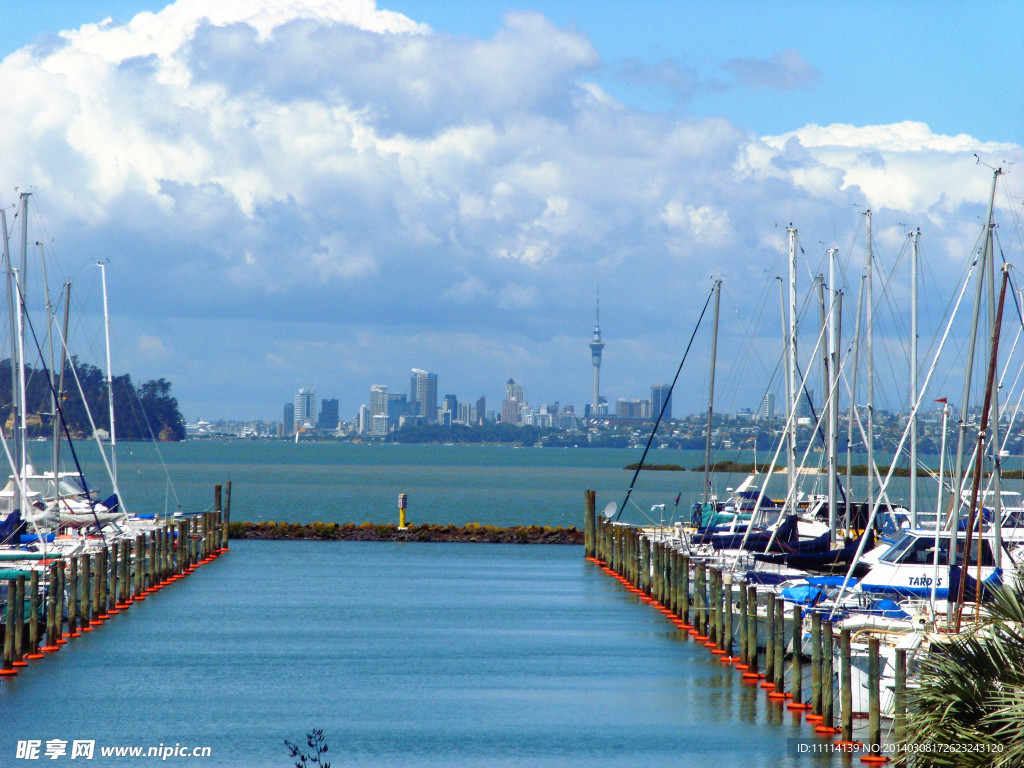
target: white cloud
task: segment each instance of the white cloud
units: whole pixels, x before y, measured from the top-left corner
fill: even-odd
[[[138,337],[136,342],[137,348],[141,354],[150,357],[162,357],[166,355],[168,351],[163,342],[159,337],[143,334]]]
[[[301,366],[303,357],[284,351],[299,342],[285,322],[315,317],[325,338],[373,325],[373,344],[343,346],[333,376],[362,393],[362,372],[412,353],[413,344],[387,346],[387,337],[429,323],[439,348],[472,328],[473,349],[499,350],[513,332],[521,349],[579,332],[584,380],[593,291],[599,282],[609,307],[609,362],[628,349],[649,350],[651,329],[677,326],[680,307],[704,298],[708,273],[725,269],[741,291],[762,291],[781,241],[776,224],[795,223],[804,242],[849,241],[859,225],[854,204],[875,208],[886,247],[894,246],[901,225],[921,225],[932,252],[952,259],[967,243],[988,195],[991,173],[973,164],[975,151],[993,165],[1024,162],[1020,145],[981,143],[967,136],[939,136],[919,122],[880,126],[810,125],[776,136],[759,137],[723,118],[702,119],[638,112],[617,102],[589,79],[601,63],[587,37],[534,13],[512,13],[491,40],[449,36],[363,0],[180,0],[158,14],[141,14],[125,25],[96,24],[61,34],[64,45],[20,50],[0,62],[7,98],[0,145],[11,148],[0,171],[0,190],[33,185],[64,253],[111,254],[111,279],[136,300],[137,317],[191,315],[214,339],[225,320],[267,322],[261,332],[231,337],[261,348],[260,354],[238,354],[238,375],[260,380],[256,366]],[[772,87],[802,87],[814,81],[813,67],[790,51],[758,70]],[[686,72],[669,63],[635,77],[673,79],[682,91],[690,87]],[[548,374],[562,376],[564,348]],[[545,376],[542,364],[531,358],[530,373]],[[629,374],[661,380],[664,370]]]
[[[979,141],[963,134],[951,137],[933,134],[924,123],[904,122],[892,125],[860,127],[840,124],[825,126],[810,125],[779,136],[764,137],[746,152],[747,171],[753,175],[762,174],[785,178],[819,197],[829,190],[859,189],[870,207],[926,213],[936,221],[944,220],[964,206],[974,205],[987,198],[990,176],[976,168],[974,154],[979,154],[995,165],[1021,157],[1021,146]],[[798,162],[789,165],[782,161],[795,150],[802,154]]]
[[[820,76],[818,70],[803,58],[796,49],[789,48],[767,59],[741,58],[731,60],[724,63],[723,68],[732,72],[740,84],[756,88],[771,88],[784,91],[809,88],[817,83]]]

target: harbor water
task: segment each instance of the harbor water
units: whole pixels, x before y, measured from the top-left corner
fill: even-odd
[[[582,526],[581,495],[586,488],[596,490],[600,510],[611,500],[620,505],[634,473],[623,468],[639,460],[642,449],[554,448],[515,448],[510,446],[311,443],[206,440],[156,446],[131,442],[118,448],[119,485],[130,512],[194,511],[210,507],[212,485],[232,479],[235,493],[232,506],[234,520],[298,522],[395,522],[398,493],[408,494],[408,518],[412,523]],[[703,471],[645,471],[641,473],[622,520],[634,523],[658,522],[683,514],[702,496]],[[77,447],[88,478],[105,495],[111,491],[96,445],[85,441]],[[649,453],[646,464],[672,464],[692,469],[704,466],[702,451],[655,450]],[[745,478],[743,474],[721,473],[712,476],[712,491],[722,498]],[[935,508],[935,482],[920,480],[918,494],[921,510]],[[894,503],[908,502],[908,480],[894,477],[888,495]],[[772,457],[733,452],[714,458],[763,465]],[[49,443],[30,443],[37,465],[47,466]],[[824,493],[825,475],[804,479],[805,493]],[[774,496],[785,495],[783,475],[773,477],[767,491]],[[866,477],[854,477],[851,498],[863,500]],[[1004,482],[1004,490],[1021,490],[1021,480]],[[879,464],[886,465],[892,456],[878,455]],[[937,464],[938,456],[923,456],[923,460]],[[664,512],[650,508],[665,504]]]
[[[325,759],[338,766],[697,766],[758,766],[843,765],[844,758],[806,757],[797,743],[818,742],[807,724],[741,681],[669,622],[583,558],[582,547],[473,544],[233,541],[230,552],[0,684],[0,765],[32,764],[17,757],[33,744],[49,765],[126,765],[291,766],[284,739],[303,744],[308,731],[321,728],[331,749]],[[213,484],[233,480],[233,520],[394,521],[397,492],[408,492],[410,522],[582,525],[583,490],[596,488],[599,505],[620,500],[632,474],[622,468],[639,457],[637,451],[521,449],[471,446],[380,446],[209,442],[162,446],[162,462],[143,453],[149,446],[122,446],[120,487],[130,509],[143,512],[210,507]],[[644,472],[634,495],[640,510],[681,497],[681,510],[700,490],[701,472]],[[700,454],[662,451],[655,460],[696,467]],[[103,756],[103,750],[160,749],[151,757]],[[94,745],[92,762],[70,756],[75,741]],[[46,745],[64,742],[67,752],[46,760]],[[98,463],[87,446],[80,451],[87,468]],[[199,758],[180,755],[197,748],[210,753]],[[723,489],[741,477],[717,477]]]
[[[496,545],[238,541],[220,558],[1,684],[4,726],[0,734],[0,765],[14,765],[18,741],[94,741],[93,762],[62,756],[46,764],[261,766],[291,766],[283,740],[303,742],[307,730],[323,729],[332,765],[456,768],[482,766],[795,766],[807,764],[790,739],[814,740],[811,729],[718,662],[661,616],[583,559],[579,547]],[[101,748],[156,747],[210,748],[206,757],[102,758]]]

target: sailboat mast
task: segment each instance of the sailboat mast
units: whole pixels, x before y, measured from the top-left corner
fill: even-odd
[[[22,478],[21,501],[23,515],[27,509],[27,500],[25,489],[29,459],[27,452],[27,401],[25,371],[24,336],[25,302],[27,278],[28,244],[28,199],[31,193],[20,193],[21,236],[21,267],[14,277],[18,295],[17,328],[17,339],[19,406],[18,431],[17,441],[21,457],[18,471]]]
[[[0,209],[0,224],[3,230],[3,259],[6,283],[8,314],[12,321],[10,328],[12,353],[10,357],[12,390],[11,407],[12,438],[16,432],[20,400],[18,390],[18,383],[17,336],[16,325],[13,320],[15,315],[15,305],[13,281],[13,268],[9,245],[9,233],[7,225],[6,209]],[[19,442],[15,437],[13,441],[14,455],[14,471],[18,473],[22,462]]]
[[[866,430],[866,446],[868,474],[868,485],[867,502],[869,508],[873,508],[875,475],[874,470],[873,448],[874,440],[873,417],[874,389],[873,362],[873,282],[872,211],[866,210],[866,276],[865,289],[866,323],[865,352],[867,399]]]
[[[37,241],[36,245],[40,246],[40,262],[45,302],[45,309],[48,349],[47,373],[51,404],[51,411],[55,431],[58,425],[57,415],[58,407],[56,392],[56,376],[54,360],[54,327],[53,308],[46,269],[46,262],[45,253],[41,243]],[[53,446],[53,476],[52,480],[53,498],[59,501],[60,495],[58,472],[59,460],[59,440],[54,439]]]
[[[116,440],[113,385],[110,338],[110,324],[105,266],[102,262],[97,265],[100,267],[103,299],[106,354],[107,379],[111,456],[112,483],[114,487],[118,488],[117,475]]]
[[[788,405],[791,414],[795,417],[798,395],[796,391],[797,372],[797,230],[791,225],[787,227],[789,247],[789,326],[787,350],[788,354],[789,387],[788,398]],[[791,418],[788,439],[787,471],[790,495],[796,487],[796,418]]]
[[[962,501],[963,465],[972,378],[974,363],[978,324],[985,276],[985,265],[991,246],[994,199],[997,180],[1002,171],[998,168],[994,173],[986,218],[984,240],[981,252],[981,261],[976,286],[971,329],[968,340],[968,352],[966,358],[964,383],[957,442],[957,450],[954,467],[954,478],[952,504],[949,527],[954,533],[958,526]]]
[[[840,317],[838,305],[841,294],[836,289],[835,263],[838,249],[828,248],[829,292],[831,298],[828,316],[827,389],[829,396],[828,429],[828,492],[829,524],[831,540],[835,542],[837,527],[837,504],[836,491],[838,479],[837,451],[838,431],[838,364],[837,355]]]
[[[849,532],[852,523],[851,506],[852,470],[852,452],[853,428],[856,410],[861,331],[861,321],[863,313],[864,285],[863,275],[858,292],[858,297],[853,338],[853,356],[850,389],[850,403],[848,409],[846,451],[846,485],[847,491],[845,509],[845,527]]]
[[[911,271],[911,356],[910,399],[911,405],[917,401],[918,393],[918,302],[919,246],[920,229],[911,234],[912,246]],[[916,410],[912,410],[910,428],[910,489],[909,493],[910,527],[915,530],[918,526],[917,489],[917,453],[918,427]],[[935,523],[938,527],[938,518]]]
[[[942,439],[940,447],[939,478],[936,507],[935,533],[933,555],[933,573],[930,598],[932,615],[935,616],[936,610],[935,602],[938,579],[941,521],[942,499],[944,484],[945,461],[947,431],[950,409],[944,397],[942,401]],[[955,533],[951,533],[951,541],[955,541]]]
[[[980,548],[981,507],[984,503],[979,503],[979,493],[983,480],[983,464],[986,447],[985,443],[992,403],[991,399],[997,383],[996,373],[1001,322],[1008,279],[1008,270],[1004,266],[998,306],[994,320],[984,402],[980,419],[977,441],[977,447],[970,505],[968,511],[968,523],[965,530],[964,559],[961,570],[956,602],[954,631],[959,633],[960,627],[973,531],[975,510],[978,510],[979,540],[977,588],[978,592],[976,600],[980,608],[980,591],[982,587],[980,568],[982,563]],[[955,541],[956,532],[952,531],[951,535]],[[956,547],[951,547],[951,552],[955,552]]]
[[[714,285],[715,300],[714,305],[714,321],[712,335],[711,358],[706,438],[705,445],[705,458],[703,503],[707,504],[710,499],[710,459],[711,453],[713,409],[718,330],[720,300],[721,280],[715,279]]]
[[[63,332],[61,338],[61,359],[56,389],[58,405],[62,405],[65,391],[65,369],[67,365],[67,339],[69,323],[69,313],[71,285],[69,281],[64,287],[64,305]],[[63,429],[63,408],[55,408],[53,437],[54,447],[53,451],[55,483],[59,477],[60,458]]]

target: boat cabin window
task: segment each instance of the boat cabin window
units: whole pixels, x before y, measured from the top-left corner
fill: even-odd
[[[932,565],[935,561],[935,541],[933,536],[915,536],[905,535],[879,559],[886,562],[919,565]],[[949,550],[950,540],[948,535],[939,539],[938,565],[949,566]],[[995,563],[990,541],[983,539],[981,543],[981,565],[990,567],[995,565]],[[970,565],[978,565],[978,541],[972,541],[968,563]],[[965,540],[961,538],[957,540],[957,562],[962,563]]]
[[[902,535],[880,558],[881,561],[893,563],[898,562],[901,554],[914,543],[914,537],[907,535]]]

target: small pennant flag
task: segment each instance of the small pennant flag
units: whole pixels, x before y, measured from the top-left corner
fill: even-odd
[[[939,398],[941,399],[936,399],[935,402],[940,403],[946,404],[949,400],[946,398]]]

